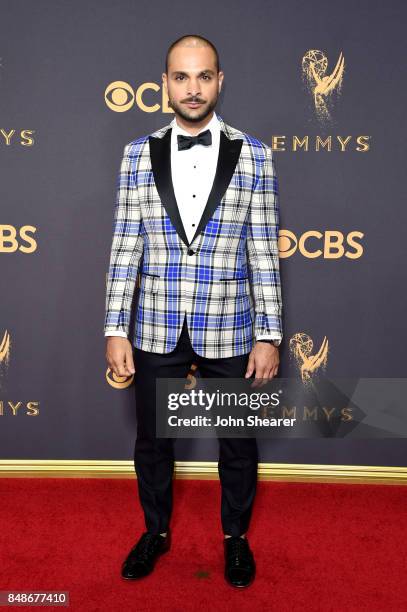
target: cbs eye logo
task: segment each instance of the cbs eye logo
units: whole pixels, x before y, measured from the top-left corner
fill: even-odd
[[[106,88],[104,94],[105,103],[109,109],[115,112],[125,112],[129,110],[135,105],[139,107],[142,111],[150,113],[159,111],[161,107],[162,112],[170,113],[174,111],[168,105],[168,98],[163,87],[161,93],[162,96],[161,105],[157,103],[148,105],[143,98],[147,91],[159,92],[161,88],[158,84],[150,82],[142,83],[135,92],[133,88],[129,83],[122,81],[116,81],[109,84]]]
[[[351,259],[357,259],[361,257],[363,253],[363,246],[357,241],[365,236],[363,233],[358,231],[353,231],[345,235],[339,231],[333,230],[322,232],[315,230],[311,230],[307,231],[298,237],[292,232],[288,230],[281,230],[279,233],[278,245],[280,258],[287,258],[292,256],[298,250],[305,257],[311,259],[321,257],[325,259],[338,259],[344,257]]]
[[[129,387],[132,383],[134,379],[134,374],[130,376],[119,376],[114,373],[110,368],[107,368],[105,375],[106,380],[109,385],[114,388],[119,389],[124,389]]]

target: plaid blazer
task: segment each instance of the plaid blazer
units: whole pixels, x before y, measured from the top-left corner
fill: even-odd
[[[217,114],[220,124],[220,148],[217,168],[211,192],[192,241],[188,241],[177,206],[171,178],[170,145],[171,124],[163,127],[150,135],[136,139],[125,145],[118,178],[112,242],[106,289],[106,309],[104,331],[123,331],[130,337],[130,318],[135,289],[139,288],[131,340],[136,348],[156,353],[167,353],[175,348],[186,312],[189,334],[195,353],[210,358],[224,358],[250,352],[258,335],[271,333],[282,339],[282,304],[280,284],[278,247],[279,214],[277,177],[271,148],[259,140],[228,125]]]

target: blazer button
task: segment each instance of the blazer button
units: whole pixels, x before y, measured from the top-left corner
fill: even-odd
[[[195,253],[193,249],[189,248],[188,247],[188,252],[187,250],[188,255],[193,255]]]

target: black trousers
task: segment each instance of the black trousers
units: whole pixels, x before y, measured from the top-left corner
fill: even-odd
[[[173,501],[172,482],[174,466],[174,439],[156,438],[156,378],[186,378],[192,363],[197,363],[201,376],[214,378],[231,377],[244,377],[247,366],[249,353],[228,358],[210,359],[197,355],[192,347],[185,318],[182,330],[176,348],[167,354],[161,354],[144,351],[134,347],[137,432],[134,454],[134,463],[137,476],[139,498],[143,509],[147,531],[158,534],[166,531],[170,523]],[[221,486],[221,522],[224,535],[240,536],[248,530],[257,484],[258,449],[256,438],[218,438],[219,444],[218,470]]]

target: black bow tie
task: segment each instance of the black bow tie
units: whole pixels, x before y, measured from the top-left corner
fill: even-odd
[[[212,137],[210,129],[208,129],[194,136],[177,135],[178,146],[178,150],[184,150],[188,149],[197,144],[201,144],[207,146],[212,144]]]

